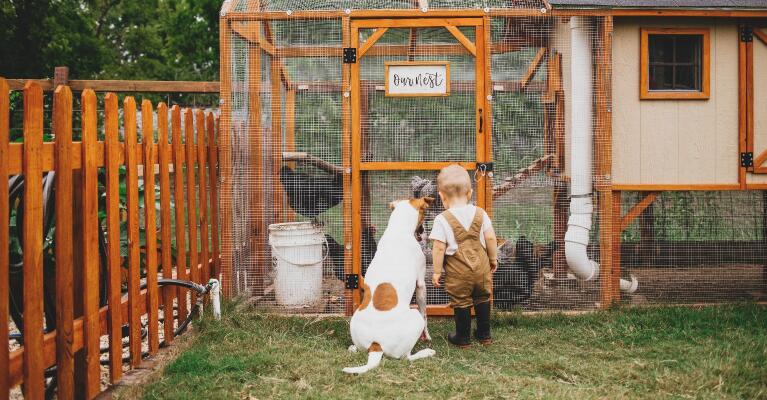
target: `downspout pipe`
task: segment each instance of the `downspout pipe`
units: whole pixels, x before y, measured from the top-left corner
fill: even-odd
[[[587,252],[592,224],[593,209],[592,196],[593,125],[592,120],[593,94],[592,79],[593,75],[590,28],[588,17],[572,17],[570,21],[571,55],[570,75],[571,87],[571,104],[569,108],[571,125],[570,171],[571,179],[571,188],[570,215],[565,236],[565,257],[571,272],[580,279],[588,281],[598,276],[600,267],[598,263],[590,259]],[[630,281],[621,279],[620,287],[623,292],[634,293],[638,287],[638,281],[632,276]]]

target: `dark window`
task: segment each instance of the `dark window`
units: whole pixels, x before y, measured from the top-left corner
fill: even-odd
[[[702,59],[703,35],[695,35],[649,34],[648,38],[649,48],[649,90],[662,91],[702,91]]]

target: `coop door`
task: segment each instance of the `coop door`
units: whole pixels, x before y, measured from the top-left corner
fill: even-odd
[[[487,65],[483,20],[476,18],[443,19],[439,18],[416,19],[354,20],[351,24],[351,47],[346,62],[351,62],[352,140],[351,144],[353,265],[353,272],[363,277],[375,250],[375,244],[385,230],[390,212],[388,205],[392,200],[412,197],[414,180],[430,180],[436,187],[436,176],[440,168],[453,163],[459,163],[466,167],[474,178],[474,201],[489,211],[491,198],[486,195],[491,186],[486,169],[490,165],[490,129],[485,86]],[[440,289],[434,289],[430,282],[431,268],[429,264],[427,274],[429,313],[434,314],[449,314],[446,294]],[[425,230],[429,233],[434,216],[442,210],[433,210],[427,216]],[[359,292],[354,292],[355,308],[359,303]]]
[[[755,27],[750,28],[750,41],[742,44],[746,51],[746,72],[747,76],[745,88],[747,92],[745,97],[746,105],[745,113],[748,152],[753,158],[753,166],[748,170],[756,174],[767,174],[767,27]],[[750,179],[751,183],[757,183]],[[760,184],[764,180],[759,180]]]

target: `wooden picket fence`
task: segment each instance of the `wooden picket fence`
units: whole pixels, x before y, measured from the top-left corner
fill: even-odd
[[[9,390],[21,384],[25,398],[44,398],[46,370],[55,365],[59,399],[78,397],[93,398],[101,392],[100,342],[104,336],[109,338],[109,380],[114,383],[123,376],[123,326],[129,327],[129,368],[137,367],[142,359],[142,318],[146,319],[146,344],[150,356],[159,350],[162,334],[167,345],[173,340],[173,309],[175,303],[177,322],[184,321],[195,299],[185,290],[158,287],[158,278],[179,278],[203,284],[220,273],[218,220],[217,121],[214,112],[152,103],[146,99],[140,103],[141,117],[137,122],[137,105],[134,97],[125,97],[120,108],[117,94],[107,93],[101,102],[90,88],[81,92],[80,115],[73,118],[73,97],[71,87],[59,86],[53,94],[52,132],[56,142],[44,142],[44,90],[37,82],[28,82],[23,89],[23,143],[9,143],[9,83],[0,77],[0,279],[0,320],[9,321],[9,197],[8,176],[24,174],[23,219],[23,346],[9,351],[9,330],[0,328],[0,398],[7,398]],[[45,333],[43,249],[43,176],[50,171],[55,171],[55,294],[56,330]],[[81,121],[81,141],[73,142],[73,121]],[[99,242],[106,240],[107,266],[101,266]],[[127,257],[121,257],[121,230],[127,230]],[[145,186],[144,199],[140,205],[140,192]],[[159,208],[154,191],[159,186]],[[100,207],[99,197],[105,192],[105,200]],[[124,191],[125,203],[121,203],[121,185]],[[106,238],[99,238],[102,225]],[[106,302],[99,294],[106,290]],[[99,211],[107,213],[102,222]],[[138,126],[143,137],[138,141]]]

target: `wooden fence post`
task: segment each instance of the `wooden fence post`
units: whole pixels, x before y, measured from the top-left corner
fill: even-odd
[[[56,335],[57,395],[59,399],[72,399],[74,395],[74,382],[73,321],[74,310],[73,275],[73,181],[72,158],[72,92],[67,86],[58,86],[54,94],[53,123],[53,130],[56,142],[55,175],[56,184],[55,209],[56,222],[55,239],[56,279]]]
[[[212,255],[214,262],[213,277],[220,280],[221,266],[219,242],[219,216],[218,206],[219,200],[218,193],[218,150],[216,132],[216,126],[212,112],[208,114],[207,122],[208,138],[208,156],[209,174],[211,222],[212,250]]]
[[[0,78],[0,179],[0,216],[0,321],[9,321],[9,315],[9,239],[9,225],[10,217],[8,171],[9,147],[9,86],[5,78]],[[0,398],[4,399],[8,397],[10,388],[9,379],[9,346],[0,346]],[[8,329],[0,329],[0,343],[8,343],[9,338]]]
[[[42,181],[43,112],[43,95],[41,87],[35,83],[27,83],[24,89],[24,146],[23,169],[24,178],[23,253],[23,281],[24,293],[23,297],[24,333],[24,398],[39,399],[44,397],[45,388],[44,383],[43,336],[43,296],[39,295],[43,292],[43,242]]]
[[[84,394],[86,398],[93,398],[100,393],[100,329],[99,306],[99,270],[100,258],[99,254],[98,203],[97,130],[97,113],[96,94],[91,90],[85,90],[82,94],[82,154],[81,159],[82,221],[82,248],[83,270],[82,274],[83,286],[83,317],[85,360],[85,381]]]
[[[136,115],[136,104],[133,97],[125,97],[124,102],[125,161],[126,169],[127,205],[128,221],[128,308],[130,335],[129,342],[131,367],[137,367],[141,361],[141,332],[140,318],[143,312],[140,307],[140,246],[139,213],[138,169],[137,148]]]
[[[155,187],[155,149],[153,120],[154,114],[151,102],[143,99],[141,106],[142,124],[142,142],[144,150],[143,171],[145,226],[146,259],[147,303],[149,339],[148,344],[150,354],[154,356],[159,348],[158,317],[159,301],[158,296],[158,273],[156,224]]]
[[[166,104],[160,103],[157,108],[158,122],[159,159],[161,218],[161,246],[163,278],[172,280],[173,274],[171,227],[171,196],[169,171],[170,167],[170,146],[168,140],[168,109]],[[174,287],[165,287],[163,293],[164,315],[164,340],[167,345],[173,341],[174,325],[173,311],[176,291]]]
[[[106,205],[108,258],[107,281],[108,310],[109,344],[110,348],[109,355],[110,381],[114,383],[121,378],[122,374],[122,274],[120,241],[121,233],[120,224],[121,220],[120,211],[120,183],[119,185],[121,163],[119,135],[119,108],[117,95],[109,92],[104,99],[105,121],[105,145],[106,181]]]
[[[54,68],[54,77],[53,84],[54,90],[60,86],[69,86],[69,67],[63,66],[58,66]]]
[[[198,254],[197,222],[197,216],[195,170],[196,152],[194,147],[193,112],[192,108],[184,110],[184,122],[186,158],[186,176],[187,202],[185,206],[187,211],[187,226],[189,237],[188,255],[191,280],[199,284]],[[191,304],[195,304],[197,297],[197,293],[192,291]]]
[[[205,124],[205,114],[203,110],[197,110],[196,118],[197,138],[197,147],[198,171],[199,209],[200,239],[201,248],[200,251],[201,274],[199,283],[204,284],[210,279],[209,241],[208,230],[206,178],[206,167]]]
[[[186,262],[186,241],[184,207],[184,159],[183,146],[181,140],[181,110],[177,105],[172,107],[171,112],[172,142],[172,146],[174,157],[174,198],[176,249],[176,270],[178,279],[187,279]],[[187,290],[178,288],[178,311],[177,316],[179,323],[186,319],[187,311]]]

